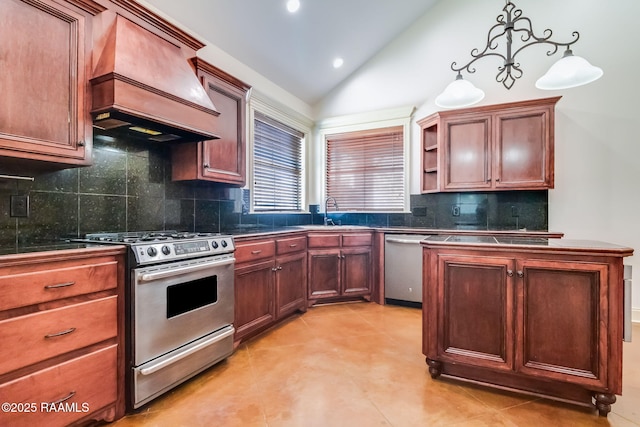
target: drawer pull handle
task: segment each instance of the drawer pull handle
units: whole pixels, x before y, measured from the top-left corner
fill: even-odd
[[[298,246],[298,244],[290,244],[290,247],[293,248]]]
[[[54,406],[66,401],[70,399],[74,396],[76,395],[76,391],[71,391],[67,396],[54,402],[52,402],[48,405],[53,406]]]
[[[75,282],[67,282],[65,283],[61,283],[53,285],[48,285],[44,286],[44,289],[54,289],[72,286],[73,284],[74,286]]]
[[[261,250],[255,250],[251,251],[251,253],[252,254],[256,255],[261,253],[263,251]]]
[[[73,327],[66,330],[55,333],[45,335],[44,338],[47,339],[53,338],[69,334],[75,331],[76,329],[77,328]]]

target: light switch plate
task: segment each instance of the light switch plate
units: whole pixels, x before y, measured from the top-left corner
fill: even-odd
[[[29,195],[11,195],[10,204],[10,217],[29,217]]]

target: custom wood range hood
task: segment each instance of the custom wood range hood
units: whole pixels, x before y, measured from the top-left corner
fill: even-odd
[[[103,15],[102,33],[97,39],[94,55],[94,69],[91,81],[92,99],[91,111],[94,127],[101,129],[104,134],[118,136],[128,135],[156,142],[184,142],[214,139],[218,138],[215,130],[216,118],[219,114],[179,47],[118,14],[107,11]]]

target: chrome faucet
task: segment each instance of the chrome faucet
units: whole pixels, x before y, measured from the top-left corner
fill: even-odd
[[[335,198],[330,196],[326,198],[325,202],[324,217],[324,224],[325,226],[330,225],[335,225],[332,219],[327,217],[329,201],[331,200],[333,201],[333,205],[336,210],[338,210],[338,206],[337,202]]]

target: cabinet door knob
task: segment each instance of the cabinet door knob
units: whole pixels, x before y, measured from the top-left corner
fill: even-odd
[[[519,278],[523,278],[524,274],[524,272],[523,271],[519,271],[518,270],[517,275]]]
[[[85,146],[85,142],[83,140],[79,140],[77,143],[77,146],[80,147],[81,147]]]
[[[208,164],[205,164],[204,163],[203,168],[207,169],[210,168],[210,165]]]
[[[513,277],[514,273],[513,274],[513,270],[507,270],[507,276],[509,277]]]

